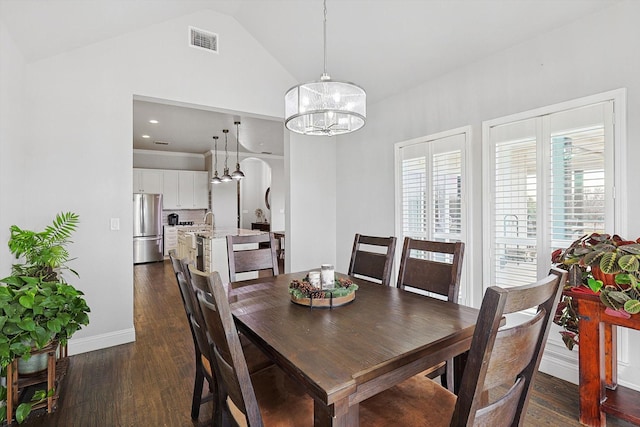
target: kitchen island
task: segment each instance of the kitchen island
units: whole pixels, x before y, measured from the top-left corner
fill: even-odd
[[[178,231],[178,256],[182,258],[187,258],[203,271],[207,272],[218,271],[224,284],[229,282],[229,276],[226,237],[230,235],[237,236],[244,236],[264,234],[263,231],[234,228],[214,228],[208,229],[202,229],[195,231]],[[257,273],[242,273],[238,275],[238,280],[245,280],[257,277]],[[258,247],[257,244],[249,244],[245,249],[253,249]]]

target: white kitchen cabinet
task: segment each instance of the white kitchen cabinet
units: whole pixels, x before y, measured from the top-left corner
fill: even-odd
[[[190,171],[163,170],[164,188],[164,193],[163,209],[207,209],[208,201],[208,176],[207,172]]]
[[[209,180],[207,172],[194,172],[194,208],[201,209],[209,209]]]
[[[163,194],[163,174],[161,170],[149,169],[145,169],[133,168],[133,193],[144,193]]]
[[[177,231],[178,231],[177,227],[171,226],[164,226],[164,256],[168,256],[170,250],[175,249],[177,253],[178,243],[178,235]]]
[[[163,209],[180,209],[178,196],[179,192],[178,185],[178,171],[174,170],[167,170],[163,171],[162,170],[164,182],[163,199]]]

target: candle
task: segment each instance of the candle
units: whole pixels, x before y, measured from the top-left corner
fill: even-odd
[[[323,289],[334,289],[335,283],[335,277],[334,266],[330,264],[322,264],[321,269],[321,281]]]

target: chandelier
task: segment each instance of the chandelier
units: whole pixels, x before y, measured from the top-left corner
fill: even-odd
[[[331,136],[349,133],[357,130],[364,126],[366,118],[366,94],[363,88],[352,83],[332,80],[327,73],[327,66],[326,27],[327,15],[326,0],[324,0],[324,71],[319,81],[314,81],[298,85],[288,90],[285,96],[285,126],[291,131],[306,135],[320,135]]]

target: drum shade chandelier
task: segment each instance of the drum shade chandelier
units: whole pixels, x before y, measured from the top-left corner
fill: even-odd
[[[326,27],[327,15],[326,0],[324,0],[324,71],[319,81],[314,81],[298,85],[288,90],[285,96],[285,125],[289,130],[300,134],[309,135],[331,136],[349,133],[357,130],[364,126],[366,118],[366,93],[364,89],[352,83],[332,80],[327,73],[327,66]]]

